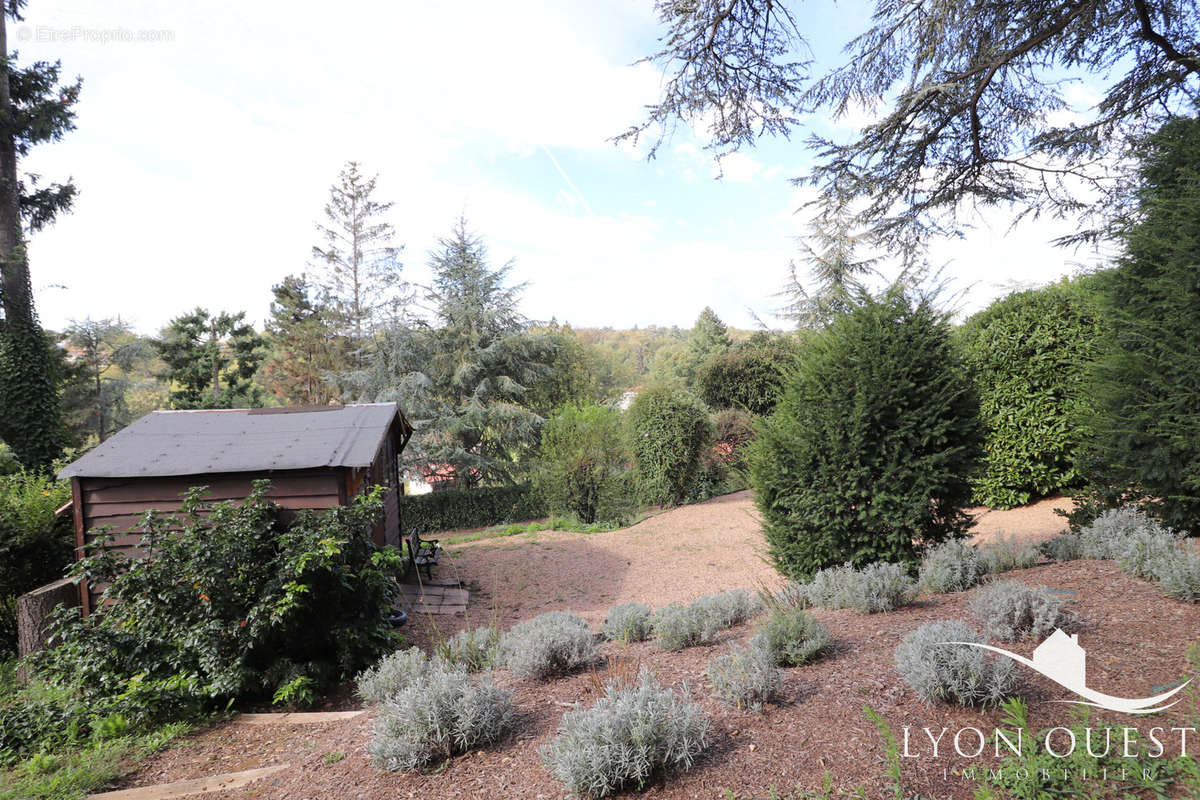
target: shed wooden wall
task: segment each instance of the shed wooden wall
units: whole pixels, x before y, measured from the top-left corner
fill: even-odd
[[[346,483],[343,468],[310,469],[261,473],[236,473],[137,478],[103,478],[85,477],[72,479],[77,547],[94,538],[89,532],[105,525],[119,532],[113,540],[113,547],[130,555],[135,554],[141,534],[136,525],[142,513],[151,508],[166,512],[179,510],[181,503],[181,495],[194,486],[208,486],[206,499],[212,501],[244,498],[250,493],[252,480],[265,478],[272,482],[268,497],[281,507],[284,521],[301,509],[325,509],[346,502]],[[81,588],[85,613],[93,607],[96,587]]]

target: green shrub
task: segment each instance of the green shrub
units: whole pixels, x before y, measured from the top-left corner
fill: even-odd
[[[513,674],[523,678],[542,679],[569,672],[594,660],[596,656],[595,641],[586,621],[566,611],[551,611],[514,626],[501,637],[499,649],[503,663]]]
[[[820,570],[806,587],[809,602],[813,605],[830,609],[850,608],[862,613],[884,613],[912,602],[918,593],[917,583],[908,574],[907,568],[902,564],[881,562],[869,565],[861,569],[856,569],[850,564]]]
[[[84,699],[102,706],[106,698],[119,698],[127,707],[117,708],[134,722],[206,708],[239,697],[268,697],[303,676],[320,689],[350,676],[395,646],[396,638],[383,612],[394,602],[403,565],[398,551],[374,545],[371,528],[382,512],[382,490],[357,498],[352,505],[321,512],[303,511],[285,531],[277,523],[277,507],[266,498],[270,482],[257,480],[245,501],[209,504],[202,501],[202,489],[189,490],[178,513],[146,512],[138,525],[146,532],[139,547],[154,558],[127,559],[106,548],[107,536],[99,537],[73,571],[94,586],[107,585],[100,599],[106,611],[83,620],[69,612],[57,615],[58,647],[39,655],[37,670],[58,686],[74,687]]]
[[[984,626],[987,636],[1004,641],[1013,641],[1023,638],[1043,639],[1058,628],[1068,629],[1074,619],[1063,607],[1063,598],[1051,592],[1046,587],[1035,588],[1019,583],[1006,581],[993,583],[981,588],[971,597],[969,605],[972,611]]]
[[[586,798],[606,797],[628,786],[641,790],[655,773],[665,770],[689,770],[708,744],[710,726],[699,707],[683,695],[660,686],[644,669],[635,685],[609,685],[603,696],[590,708],[571,711],[564,714],[555,739],[538,750],[546,767],[571,795]]]
[[[1138,169],[1122,224],[1114,232],[1123,250],[1115,268],[1095,275],[1098,306],[1108,322],[1088,388],[1095,398],[1088,445],[1104,488],[1137,501],[1169,527],[1200,536],[1200,383],[1195,379],[1200,370],[1200,294],[1197,290],[1197,243],[1200,237],[1200,119],[1178,116],[1164,123],[1160,130],[1137,144]]]
[[[652,612],[649,606],[640,603],[633,602],[616,605],[610,608],[604,624],[603,632],[606,639],[625,643],[641,641],[648,639],[652,632],[652,626],[651,622]]]
[[[990,707],[998,705],[1012,694],[1017,684],[1017,674],[1014,663],[1010,659],[992,655],[978,648],[951,642],[985,643],[985,639],[960,620],[947,620],[925,624],[906,636],[895,652],[896,668],[903,680],[924,702],[944,701],[960,705]]]
[[[625,487],[620,479],[628,459],[620,411],[603,406],[580,406],[568,404],[555,410],[542,428],[537,470],[534,474],[533,485],[549,511],[569,513],[585,524],[622,518],[628,515],[629,501],[622,491]]]
[[[804,610],[782,606],[777,606],[771,613],[763,627],[751,640],[752,646],[766,653],[772,664],[791,667],[810,661],[828,648],[831,640],[829,629]]]
[[[773,563],[785,576],[802,577],[845,562],[861,565],[879,561],[915,561],[921,547],[962,535],[972,522],[963,509],[970,498],[969,476],[977,459],[981,432],[974,389],[950,343],[947,319],[926,300],[913,302],[894,289],[878,300],[859,294],[854,307],[810,339],[776,409],[763,424],[749,452],[751,482]]]
[[[1041,554],[1037,544],[1020,540],[1008,535],[1000,535],[985,543],[979,545],[978,549],[986,572],[990,574],[999,574],[1013,570],[1030,568],[1037,565]]]
[[[742,409],[754,415],[765,415],[771,413],[781,394],[786,374],[795,362],[799,348],[793,337],[756,331],[748,340],[734,345],[729,351],[706,362],[698,371],[696,379],[697,393],[710,407],[718,409]]]
[[[976,585],[988,571],[983,559],[977,549],[961,540],[952,540],[943,543],[929,550],[923,558],[920,570],[919,583],[930,591],[942,593],[963,591]]]
[[[706,674],[713,686],[715,696],[724,702],[737,708],[747,708],[760,711],[764,705],[777,697],[782,687],[782,679],[769,650],[757,647],[744,648],[735,645],[725,654],[712,658],[706,668]]]
[[[16,597],[62,577],[73,559],[74,535],[70,514],[56,519],[53,512],[71,499],[70,483],[57,482],[47,476],[19,469],[0,476],[0,655],[16,650]]]
[[[984,466],[974,483],[974,502],[994,508],[1011,508],[1080,484],[1081,477],[1080,449],[1086,435],[1080,424],[1090,399],[1085,386],[1087,363],[1091,360],[1102,325],[1090,293],[1080,280],[1064,280],[1046,287],[1010,294],[969,318],[958,331],[964,361],[974,380],[980,399],[980,413],[986,428]]]
[[[445,668],[444,663],[430,670],[420,682],[401,690],[384,701],[378,708],[373,740],[367,749],[377,767],[392,771],[408,771],[497,740],[513,727],[512,693],[495,687],[487,676],[476,677],[459,670]]]
[[[702,455],[712,441],[713,431],[708,418],[708,410],[700,400],[689,393],[667,387],[657,387],[640,392],[628,412],[629,432],[639,494],[646,503],[676,505],[688,497],[700,468]]]
[[[415,526],[421,533],[484,527],[507,522],[523,521],[547,516],[546,508],[539,495],[527,484],[510,486],[439,490],[423,495],[404,496],[400,498],[400,510],[405,530]]]

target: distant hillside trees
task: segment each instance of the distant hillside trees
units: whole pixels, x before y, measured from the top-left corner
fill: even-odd
[[[7,40],[7,19],[20,19],[21,2],[6,3],[0,17],[0,80],[0,305],[4,314],[0,326],[0,408],[0,438],[10,445],[19,460],[29,468],[46,469],[61,452],[59,407],[46,340],[35,313],[25,236],[52,223],[58,214],[69,210],[75,195],[74,184],[48,182],[36,176],[18,174],[18,162],[37,144],[59,140],[73,128],[81,81],[59,84],[60,63],[36,62],[23,68],[11,60]]]
[[[170,384],[170,403],[173,408],[182,409],[258,406],[262,404],[261,390],[253,380],[264,355],[262,338],[245,319],[244,311],[232,314],[226,312],[212,313],[199,307],[192,311],[175,318],[165,327],[155,345],[167,369],[163,377]]]

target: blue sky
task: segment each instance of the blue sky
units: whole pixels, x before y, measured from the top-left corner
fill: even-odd
[[[642,106],[656,99],[661,78],[654,66],[632,62],[653,48],[658,29],[650,1],[397,3],[211,2],[206,4],[77,0],[31,0],[24,23],[10,23],[9,37],[23,59],[61,59],[65,74],[84,76],[77,131],[34,152],[23,167],[51,178],[73,176],[81,192],[75,211],[30,243],[34,282],[42,323],[58,328],[72,319],[121,315],[147,334],[192,306],[245,311],[258,325],[266,317],[272,284],[305,269],[328,188],[344,161],[355,159],[379,176],[378,198],[396,203],[391,213],[409,280],[425,281],[427,253],[463,211],[498,263],[514,259],[514,277],[529,282],[523,310],[534,319],[556,318],[580,326],[689,325],[707,304],[732,326],[752,327],[754,311],[768,318],[807,219],[796,211],[810,195],[787,182],[808,164],[801,129],[789,141],[766,141],[723,162],[723,178],[691,132],[677,133],[654,160],[607,140],[639,119]],[[962,240],[932,243],[930,255],[963,294],[963,309],[979,308],[1014,284],[1046,281],[1070,272],[1087,256],[1058,250],[1047,243],[1071,224],[1038,222],[1007,232],[1007,213],[990,213]],[[867,5],[854,3],[806,5],[802,21],[823,64],[866,19]],[[860,120],[810,122],[846,136]]]

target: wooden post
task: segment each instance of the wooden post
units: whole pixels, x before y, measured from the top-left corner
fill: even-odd
[[[46,621],[52,612],[61,605],[70,608],[79,606],[80,597],[74,579],[64,578],[20,596],[17,601],[18,651],[21,658],[47,648],[47,638]]]

